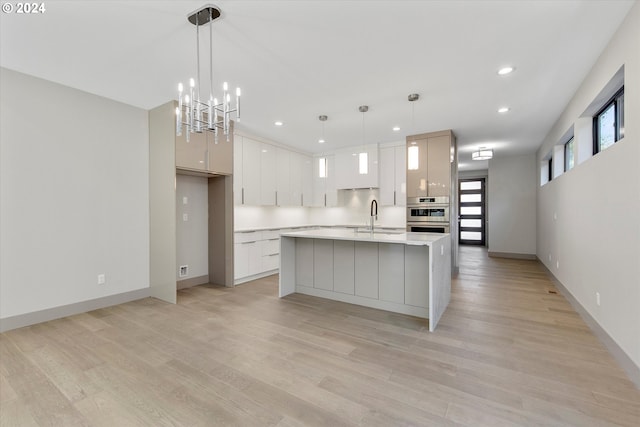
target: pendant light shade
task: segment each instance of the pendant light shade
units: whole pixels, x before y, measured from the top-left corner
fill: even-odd
[[[483,147],[481,147],[478,151],[472,152],[472,160],[488,160],[492,158],[493,156],[493,150],[491,149],[487,149]]]

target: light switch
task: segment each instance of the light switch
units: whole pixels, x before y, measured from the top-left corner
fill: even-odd
[[[183,205],[187,205],[188,203],[188,197],[186,196],[184,196],[182,200],[183,204]]]
[[[188,215],[187,213],[183,213],[183,221],[186,222],[188,221]]]

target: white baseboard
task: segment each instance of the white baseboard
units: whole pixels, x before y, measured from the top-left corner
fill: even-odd
[[[0,319],[0,333],[11,330],[64,317],[82,313],[149,297],[151,293],[149,287],[137,290],[80,302],[38,311],[9,317]]]
[[[638,389],[640,389],[640,368],[624,351],[587,311],[571,293],[544,264],[541,260],[538,259],[543,267],[551,278],[556,287],[581,317],[596,336],[619,364]]]

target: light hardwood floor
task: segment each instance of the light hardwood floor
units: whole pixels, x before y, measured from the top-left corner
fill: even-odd
[[[429,333],[424,320],[301,295],[277,299],[277,275],[230,289],[207,285],[180,291],[177,306],[150,298],[0,334],[0,417],[2,426],[88,425],[95,426],[207,426],[230,425],[244,426],[359,425],[365,426],[446,425],[494,426],[505,425],[640,426],[640,393],[562,296],[548,292],[554,287],[538,262],[488,258],[484,248],[462,247],[460,275],[453,282],[452,300],[435,333]]]

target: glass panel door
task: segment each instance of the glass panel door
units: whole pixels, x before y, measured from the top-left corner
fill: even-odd
[[[458,201],[459,205],[459,244],[485,245],[485,178],[479,178],[477,179],[463,179],[459,180],[459,197]]]

